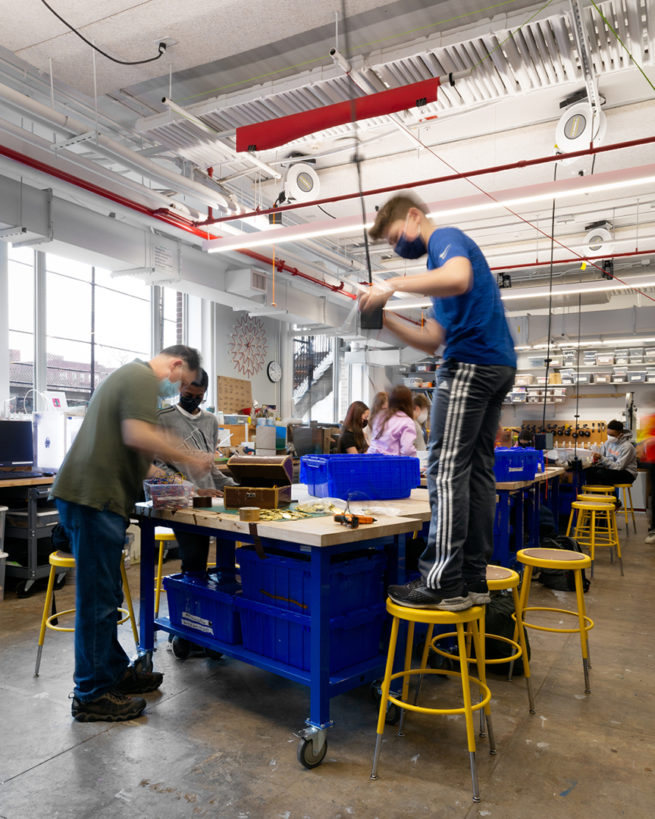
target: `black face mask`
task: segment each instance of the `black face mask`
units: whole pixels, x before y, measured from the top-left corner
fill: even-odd
[[[203,399],[205,396],[200,396],[180,395],[178,404],[182,409],[191,414],[195,413]]]
[[[366,419],[362,421],[361,424],[362,429],[366,428],[368,424],[368,420]]]

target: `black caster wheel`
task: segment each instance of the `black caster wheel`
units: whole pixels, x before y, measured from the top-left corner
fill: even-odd
[[[300,739],[297,750],[297,758],[300,764],[309,769],[313,769],[320,765],[326,756],[328,744],[326,740],[318,754],[314,754],[313,743],[311,739]]]
[[[16,592],[17,598],[26,598],[31,596],[35,588],[34,581],[30,580],[24,581],[19,581],[16,587]]]
[[[191,650],[191,644],[186,640],[178,636],[174,636],[172,640],[172,650],[175,657],[182,660],[187,659]]]
[[[56,575],[55,579],[54,588],[56,590],[60,590],[65,586],[67,577],[67,573],[63,572],[62,574]]]

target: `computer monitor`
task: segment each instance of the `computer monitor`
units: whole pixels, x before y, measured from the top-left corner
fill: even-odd
[[[314,454],[322,454],[324,446],[323,429],[316,427],[293,427],[292,433],[294,446],[298,457]]]
[[[33,433],[31,420],[0,420],[0,466],[16,466],[31,467],[33,463]]]

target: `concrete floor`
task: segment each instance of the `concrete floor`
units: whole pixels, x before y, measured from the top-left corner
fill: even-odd
[[[484,740],[479,740],[478,763],[482,803],[473,805],[463,719],[409,715],[404,739],[390,725],[386,730],[377,782],[369,778],[377,715],[366,687],[334,699],[327,757],[319,768],[307,771],[296,762],[297,731],[308,714],[307,689],[234,660],[176,659],[162,636],[154,664],[166,674],[161,691],[150,695],[144,717],[125,724],[81,724],[71,720],[69,699],[73,663],[72,636],[47,632],[40,677],[32,677],[43,593],[19,600],[10,591],[0,606],[0,819],[155,817],[192,817],[310,819],[497,816],[506,819],[576,817],[652,817],[655,788],[655,700],[652,696],[655,667],[655,596],[652,590],[655,546],[643,544],[647,520],[639,515],[637,536],[623,537],[625,578],[605,551],[599,555],[586,605],[596,625],[590,635],[592,656],[591,695],[585,697],[578,635],[561,636],[531,631],[533,680],[538,713],[529,715],[524,679],[490,678],[498,755],[490,757]],[[535,582],[531,600],[567,608],[571,593],[549,591]],[[56,595],[59,609],[72,605],[73,589],[70,583]],[[456,692],[456,683],[435,681],[425,694]],[[122,640],[131,654],[133,646],[127,624],[121,627]],[[138,589],[138,567],[130,568],[131,589]],[[167,574],[177,569],[176,561],[166,562]]]

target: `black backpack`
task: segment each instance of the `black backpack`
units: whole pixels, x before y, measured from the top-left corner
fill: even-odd
[[[547,568],[541,568],[537,578],[545,587],[561,591],[575,591],[575,576],[573,570],[563,570]],[[563,535],[542,537],[541,545],[543,548],[571,550],[582,553],[582,550],[575,539]],[[582,582],[584,594],[587,592],[590,586],[590,580],[587,578],[584,570],[582,570]]]
[[[488,636],[485,641],[485,649],[486,659],[500,659],[515,653],[516,649],[504,642],[490,639],[489,635],[497,635],[513,640],[515,625],[515,621],[512,616],[515,610],[513,598],[510,594],[498,593],[492,595],[490,602],[486,607],[485,624],[485,630]],[[487,672],[497,673],[507,675],[509,668],[509,663],[500,663],[487,666]],[[521,676],[524,672],[522,658],[518,658],[514,663],[513,676]],[[530,660],[530,646],[526,629],[525,634],[527,653]]]

